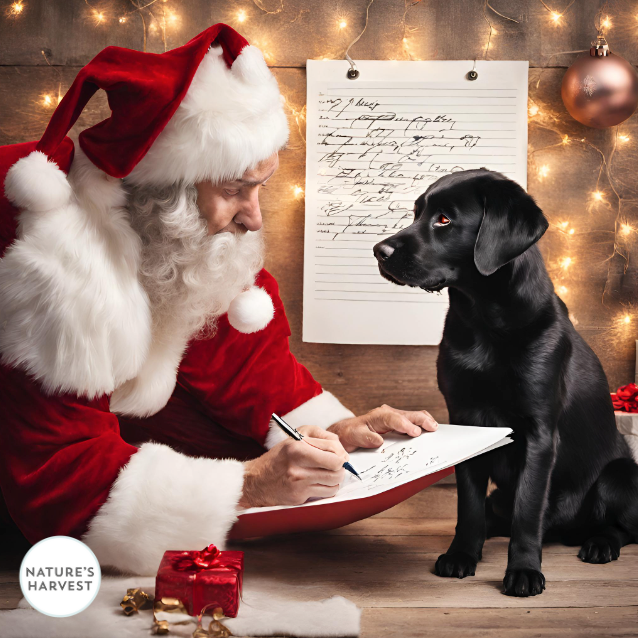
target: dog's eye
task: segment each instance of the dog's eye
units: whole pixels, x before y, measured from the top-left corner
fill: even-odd
[[[439,214],[436,221],[435,220],[434,226],[437,227],[445,226],[451,223],[451,220],[448,218],[443,214]]]

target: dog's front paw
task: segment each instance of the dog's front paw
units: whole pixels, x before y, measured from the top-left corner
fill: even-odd
[[[618,559],[620,554],[620,543],[608,538],[604,536],[593,537],[586,541],[579,552],[578,556],[582,561],[595,564],[604,564]]]
[[[438,559],[435,566],[435,574],[444,577],[452,577],[463,578],[467,576],[474,576],[477,565],[477,560],[467,553],[460,551],[450,553],[442,554]]]
[[[528,569],[515,569],[511,570],[507,570],[503,582],[503,593],[511,596],[524,597],[537,595],[542,593],[545,588],[545,576],[539,571]]]

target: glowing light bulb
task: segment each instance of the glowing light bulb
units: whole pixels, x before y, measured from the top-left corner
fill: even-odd
[[[627,135],[623,134],[618,136],[619,141],[620,141],[624,143],[628,142],[630,139],[631,138]]]
[[[626,314],[623,318],[623,322],[626,324],[627,324],[631,323],[631,319],[630,315]]]
[[[600,191],[594,191],[592,194],[592,196],[595,200],[600,201],[604,200],[603,199],[603,193]]]
[[[539,176],[542,178],[547,177],[550,171],[550,169],[548,165],[544,165],[539,168]]]
[[[339,29],[343,29],[347,27],[347,23],[344,19],[338,21],[338,25]]]
[[[564,144],[568,144],[570,141],[570,139],[568,135],[564,135],[562,139],[562,143]]]
[[[575,229],[571,228],[569,231],[569,235],[573,235],[575,231]]]
[[[620,227],[620,231],[623,235],[627,235],[634,229],[628,224],[622,223]]]
[[[240,10],[239,12],[238,10],[236,17],[239,22],[242,23],[246,20],[246,13],[244,10]]]
[[[49,106],[51,105],[53,100],[52,99],[51,95],[47,94],[45,94],[44,96],[43,94],[42,101],[44,106]]]
[[[403,44],[407,45],[408,41],[408,40],[405,36],[402,41],[403,41]]]
[[[293,187],[294,195],[297,198],[303,196],[304,192],[303,188],[298,185],[296,185]]]
[[[126,22],[127,20],[128,19],[124,16],[121,16],[118,21],[122,24]]]
[[[559,225],[562,229],[566,229],[568,225],[569,222],[568,221],[564,221],[564,222],[559,223]]]
[[[539,108],[536,104],[532,104],[528,109],[528,112],[531,117],[535,116],[539,113],[540,109]]]
[[[608,29],[612,27],[612,22],[609,16],[606,16],[602,22],[601,23],[601,27]]]
[[[565,269],[569,268],[572,263],[572,258],[570,257],[564,257],[561,262],[561,266]]]
[[[14,2],[11,6],[10,13],[15,16],[19,15],[23,12],[24,8],[24,4],[21,2]]]
[[[105,16],[104,13],[100,12],[94,12],[94,18],[97,25],[101,24],[105,20]]]
[[[558,288],[558,292],[561,294],[566,294],[568,291],[567,287],[563,286],[561,286]]]
[[[557,12],[552,12],[551,14],[551,18],[554,23],[557,24],[559,23],[563,15]]]

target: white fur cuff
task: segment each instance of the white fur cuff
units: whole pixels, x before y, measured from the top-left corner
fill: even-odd
[[[122,571],[143,575],[155,575],[164,552],[168,550],[197,550],[212,543],[223,549],[228,531],[236,519],[236,508],[242,492],[244,467],[240,461],[188,457],[160,444],[146,442],[121,471],[110,492],[108,499],[91,522],[89,530],[82,539],[95,553],[102,566],[110,566]]]
[[[282,417],[287,423],[293,427],[297,428],[303,425],[317,425],[325,429],[337,422],[355,415],[349,410],[330,392],[324,391],[323,392],[302,404]],[[271,421],[268,435],[265,442],[265,448],[270,449],[288,437],[273,421]]]

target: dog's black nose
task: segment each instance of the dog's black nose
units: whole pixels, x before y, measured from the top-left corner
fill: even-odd
[[[381,242],[374,246],[373,250],[374,254],[378,261],[385,261],[391,257],[395,250],[395,247],[389,244],[385,242]]]

